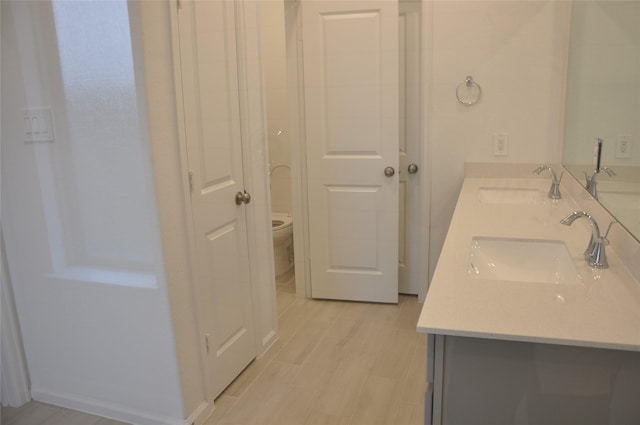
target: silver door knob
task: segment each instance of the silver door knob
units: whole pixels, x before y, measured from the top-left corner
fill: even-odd
[[[418,167],[416,164],[413,163],[408,166],[408,170],[409,174],[415,174],[417,173],[419,168]]]
[[[391,177],[395,175],[395,170],[394,168],[389,166],[384,169],[384,175],[387,177]]]
[[[235,201],[236,205],[241,205],[242,203],[246,204],[250,204],[251,198],[250,194],[245,191],[243,192],[237,192],[235,196]]]

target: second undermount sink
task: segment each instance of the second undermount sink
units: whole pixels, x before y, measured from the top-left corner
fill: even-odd
[[[481,203],[494,204],[535,204],[540,198],[540,193],[537,189],[523,188],[512,188],[490,187],[480,187],[478,193],[478,197]]]
[[[560,284],[578,285],[582,283],[581,278],[576,269],[570,254],[565,244],[561,241],[507,238],[483,237],[473,237],[471,245],[471,251],[469,261],[469,275],[474,278],[486,280],[494,280],[518,282],[534,282]]]

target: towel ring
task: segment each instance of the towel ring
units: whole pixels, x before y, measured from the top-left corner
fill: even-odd
[[[473,80],[473,76],[467,76],[465,80],[463,81],[457,86],[456,93],[457,100],[464,105],[469,106],[475,104],[479,99],[481,95],[481,88],[479,84]]]

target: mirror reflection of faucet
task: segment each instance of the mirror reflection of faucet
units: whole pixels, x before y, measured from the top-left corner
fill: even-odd
[[[542,165],[533,171],[533,173],[538,175],[545,170],[547,170],[550,172],[552,179],[552,184],[550,189],[547,196],[551,199],[561,199],[561,194],[559,188],[560,183],[564,174],[564,170],[561,174],[559,178],[551,167],[547,165]]]
[[[586,185],[586,189],[590,192],[594,199],[598,199],[597,183],[597,177],[602,170],[610,177],[616,176],[616,173],[610,168],[605,166],[598,169],[593,170],[592,175],[588,176],[585,172]]]

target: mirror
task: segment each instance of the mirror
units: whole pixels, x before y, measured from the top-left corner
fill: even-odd
[[[567,86],[563,164],[603,204],[636,238],[640,241],[640,24],[640,1],[573,1],[572,10]],[[601,167],[609,167],[595,174],[594,146],[596,138],[602,139]]]

